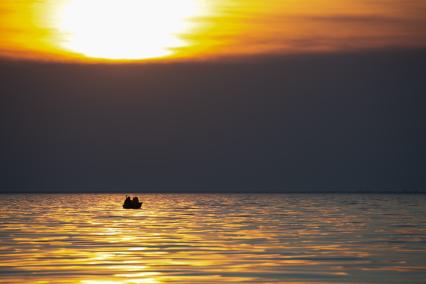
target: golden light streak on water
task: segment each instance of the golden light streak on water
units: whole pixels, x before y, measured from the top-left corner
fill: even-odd
[[[0,195],[0,282],[12,283],[274,283],[367,283],[379,280],[388,283],[423,283],[426,275],[426,262],[424,256],[426,249],[426,196],[400,195],[174,195],[143,195],[144,204],[142,210],[125,210],[121,208],[123,195],[98,194],[94,195]]]

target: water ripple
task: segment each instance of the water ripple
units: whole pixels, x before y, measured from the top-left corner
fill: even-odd
[[[0,195],[0,282],[6,283],[202,283],[424,283],[426,276],[426,196],[420,195],[232,195],[221,194],[207,195],[148,194],[143,196],[143,210],[123,210],[121,206],[123,196],[114,194],[81,195]]]

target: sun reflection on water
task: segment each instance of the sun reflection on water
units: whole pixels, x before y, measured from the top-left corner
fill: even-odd
[[[359,195],[322,196],[280,195],[145,195],[144,209],[127,211],[121,208],[122,195],[33,195],[29,196],[5,195],[0,198],[0,278],[0,282],[45,283],[219,283],[331,283],[364,283],[376,279],[386,279],[386,283],[402,283],[404,279],[410,279],[410,283],[421,283],[425,277],[426,265],[424,257],[426,250],[426,198],[385,196],[374,199]]]

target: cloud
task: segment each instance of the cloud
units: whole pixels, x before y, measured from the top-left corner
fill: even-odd
[[[383,48],[401,48],[426,47],[426,34],[422,31],[426,30],[426,2],[414,0],[401,1],[369,0],[350,1],[346,0],[337,1],[327,0],[316,1],[300,0],[279,1],[241,0],[215,1],[206,0],[215,8],[194,19],[199,28],[184,33],[180,36],[192,44],[188,46],[173,49],[177,58],[188,60],[203,58],[234,57],[251,55],[286,54],[313,52],[334,52]],[[64,54],[55,43],[55,31],[41,28],[28,21],[26,15],[30,15],[29,4],[37,1],[29,0],[25,1],[8,1],[0,3],[0,32],[3,36],[0,40],[0,56],[10,56],[15,48],[16,57],[28,56],[44,58],[48,53],[59,54],[57,59],[62,61],[66,57],[71,60],[71,54]]]

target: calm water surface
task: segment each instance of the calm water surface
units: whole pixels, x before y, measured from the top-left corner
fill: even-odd
[[[150,194],[141,196],[144,202],[142,210],[125,210],[121,208],[124,195],[0,195],[0,282],[5,283],[238,283],[426,283],[426,195],[196,195]]]

